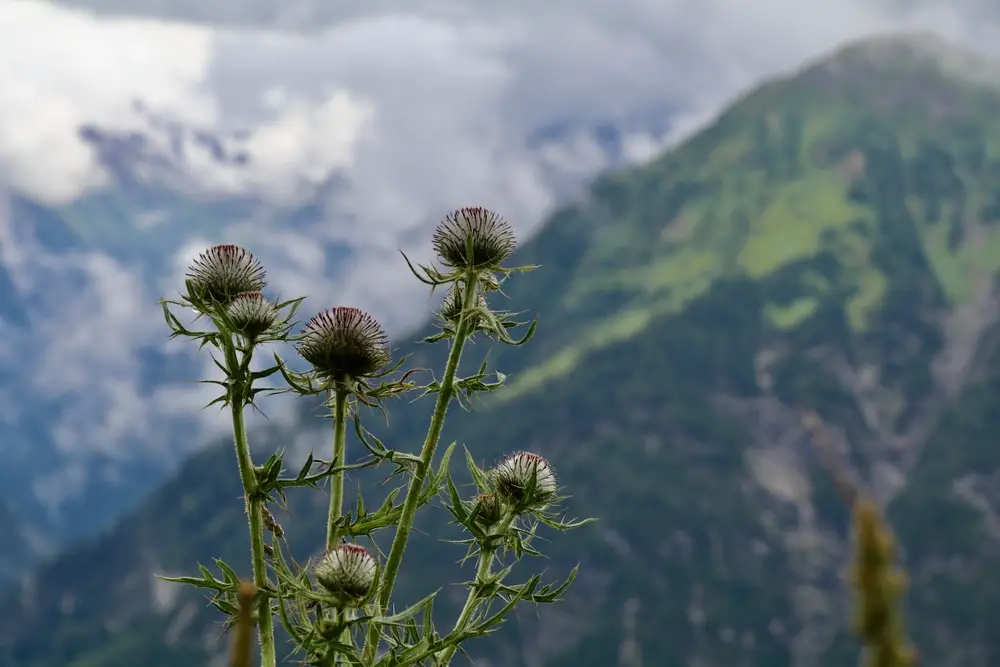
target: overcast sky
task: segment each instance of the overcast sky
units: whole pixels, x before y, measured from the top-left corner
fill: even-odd
[[[67,7],[34,0],[0,0],[0,260],[16,274],[18,290],[35,301],[30,336],[1,326],[0,377],[24,377],[29,364],[43,364],[27,388],[0,387],[0,416],[15,420],[21,406],[60,392],[74,399],[52,421],[52,432],[66,452],[66,466],[39,488],[41,494],[70,493],[83,474],[82,457],[175,457],[180,450],[162,427],[198,415],[204,428],[217,428],[188,385],[169,385],[144,398],[138,351],[165,334],[154,301],[177,281],[185,261],[207,243],[231,239],[257,246],[271,268],[272,280],[285,296],[309,291],[313,310],[340,302],[370,308],[397,332],[427,314],[395,252],[401,246],[427,257],[426,226],[451,207],[473,203],[494,207],[510,218],[523,238],[557,201],[556,182],[581,180],[607,167],[606,158],[583,132],[541,149],[525,141],[529,133],[556,122],[613,123],[627,129],[626,153],[638,162],[708,120],[731,98],[764,77],[786,72],[850,39],[886,31],[929,29],[956,42],[992,53],[1000,50],[1000,23],[977,2],[848,0],[548,0],[384,0],[350,3],[315,0],[92,0]],[[95,251],[56,258],[45,254],[4,215],[3,195],[16,192],[58,206],[108,182],[77,130],[86,123],[107,128],[142,128],[132,105],[136,99],[152,110],[194,127],[246,132],[244,147],[254,158],[250,169],[228,170],[192,154],[184,168],[208,191],[258,194],[279,207],[307,201],[334,173],[348,184],[330,207],[330,218],[303,230],[278,227],[267,216],[187,238],[164,250],[177,270],[149,282],[138,267]],[[348,244],[356,254],[351,264],[331,272],[320,249],[333,241]],[[675,112],[671,134],[650,133],[647,122]]]

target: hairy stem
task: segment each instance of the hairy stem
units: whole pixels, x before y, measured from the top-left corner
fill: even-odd
[[[344,468],[346,456],[346,429],[348,393],[342,383],[338,383],[335,390],[334,405],[334,425],[333,458],[332,465],[334,469]],[[331,488],[327,521],[326,544],[327,550],[333,549],[337,540],[336,522],[340,519],[343,511],[344,483],[344,471],[340,469],[331,476]]]
[[[474,271],[469,271],[465,278],[463,307],[441,383],[431,421],[414,474],[410,481],[397,528],[385,566],[377,600],[379,614],[384,613],[388,606],[409,535],[412,529],[419,498],[441,434],[447,410],[454,393],[454,384],[464,344],[470,333],[470,312],[475,306],[478,277]],[[363,656],[365,664],[373,664],[378,646],[378,629],[376,625],[370,624]]]
[[[466,601],[456,621],[452,634],[466,629],[472,620],[480,605],[479,588],[490,574],[492,564],[497,548],[496,546],[483,547],[480,552],[475,582],[470,588]],[[460,646],[456,643],[445,649],[436,664],[442,667],[447,667]],[[503,536],[509,530],[515,518],[513,514],[507,514],[496,533]]]
[[[491,550],[480,553],[475,583],[470,589],[467,598],[456,622],[452,632],[461,631],[467,628],[479,606],[480,601],[479,596],[480,586],[489,575],[493,559],[494,552]],[[442,667],[447,667],[460,646],[456,643],[445,649],[437,663]]]
[[[255,474],[247,437],[243,413],[243,400],[241,395],[232,395],[231,402],[234,441],[242,484],[249,525],[253,579],[253,583],[258,591],[267,591],[268,585],[264,548],[263,501],[255,496],[256,483]],[[274,630],[269,599],[265,592],[260,598],[258,605],[259,638],[261,650],[261,667],[276,667],[276,652]],[[239,365],[231,362],[230,367],[232,372],[239,372]],[[235,362],[235,353],[230,348],[230,361]]]
[[[334,469],[343,468],[346,458],[346,434],[348,394],[345,384],[341,382],[336,384],[334,400],[334,433],[332,465]],[[331,476],[331,489],[327,522],[326,545],[327,550],[333,549],[336,545],[338,537],[335,523],[342,517],[343,507],[345,471],[340,469]],[[340,638],[341,643],[351,644],[350,632],[345,629]],[[344,610],[336,613],[344,615],[344,619],[348,619],[348,612]],[[331,657],[336,662],[336,651]]]

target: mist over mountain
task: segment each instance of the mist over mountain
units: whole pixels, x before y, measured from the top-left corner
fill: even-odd
[[[198,245],[241,237],[274,265],[282,294],[304,289],[297,267],[303,260],[315,266],[314,284],[327,285],[313,300],[343,292],[372,248],[348,230],[362,222],[348,210],[353,187],[349,174],[331,173],[308,199],[285,204],[246,194],[213,191],[187,170],[185,158],[198,151],[236,174],[248,160],[237,137],[220,138],[181,125],[153,125],[147,132],[81,127],[81,138],[95,149],[113,182],[57,207],[11,193],[6,204],[7,256],[0,307],[10,345],[3,364],[12,381],[0,389],[11,408],[4,446],[7,464],[0,473],[5,497],[23,518],[65,543],[105,526],[162,480],[196,445],[211,436],[213,415],[185,424],[176,419],[182,411],[196,412],[205,395],[186,385],[203,370],[188,351],[164,344],[155,299],[175,293],[181,265]],[[531,137],[540,179],[555,198],[571,195],[582,178],[604,165],[628,162],[623,146],[598,136],[605,128],[577,128],[548,137]],[[408,313],[393,306],[387,314],[388,324],[398,329],[429,306],[421,299]],[[569,145],[588,144],[589,165],[558,163]],[[306,249],[300,246],[330,224],[343,227]],[[357,301],[378,307],[378,300],[357,285]],[[32,349],[29,341],[41,338],[51,344]],[[389,240],[375,252],[393,250]]]
[[[374,17],[312,36],[275,31],[250,33],[176,22],[104,18],[43,3],[15,0],[5,5],[0,35],[0,329],[0,404],[5,426],[0,498],[20,520],[59,545],[96,533],[163,481],[186,456],[226,428],[214,411],[201,411],[207,396],[190,380],[211,370],[210,362],[164,340],[157,299],[175,293],[189,259],[210,243],[236,241],[250,246],[269,264],[272,284],[281,295],[309,293],[314,309],[338,299],[367,307],[397,333],[423,319],[432,304],[410,285],[395,260],[399,247],[423,257],[422,236],[456,202],[493,202],[527,234],[548,208],[574,194],[593,174],[644,158],[661,147],[674,125],[675,106],[668,95],[575,109],[550,99],[527,105],[505,42],[460,41],[450,24],[411,17]],[[59,42],[40,49],[40,35],[61,34]],[[358,57],[361,49],[381,48],[382,58]],[[278,407],[270,418],[290,419],[288,407]]]
[[[545,548],[553,578],[580,561],[581,577],[564,606],[521,615],[492,641],[469,643],[471,655],[502,667],[671,664],[752,665],[857,664],[843,573],[849,550],[846,513],[797,413],[803,406],[816,410],[834,435],[836,460],[883,505],[900,540],[913,589],[907,600],[909,628],[926,664],[983,665],[1000,660],[1000,644],[988,629],[1000,609],[996,482],[1000,456],[994,444],[1000,410],[1000,65],[925,33],[858,41],[748,91],[691,138],[637,166],[601,175],[580,196],[555,210],[523,245],[513,261],[542,267],[504,285],[509,298],[491,304],[540,316],[538,335],[526,348],[495,349],[481,340],[465,362],[471,367],[486,354],[510,384],[472,414],[452,411],[443,438],[463,443],[484,464],[515,448],[537,451],[551,461],[571,497],[570,513],[601,517],[595,528],[557,537]],[[104,537],[76,547],[36,571],[0,609],[0,654],[17,667],[207,664],[224,650],[216,619],[199,594],[164,585],[151,575],[183,573],[215,556],[243,563],[246,537],[231,447],[221,435]],[[437,539],[449,534],[444,510],[429,510],[404,564],[399,594],[410,600],[469,577],[454,567],[456,548]],[[302,404],[283,421],[255,426],[250,436],[264,452],[278,442],[297,452],[326,446],[328,423]],[[293,496],[290,515],[280,517],[298,558],[313,556],[322,539],[323,494]],[[401,446],[426,425],[427,402],[393,404],[391,427]],[[446,348],[400,344],[414,366],[440,368]],[[435,611],[448,615],[460,601],[445,593]],[[364,482],[376,499],[386,489]]]
[[[743,4],[725,0],[702,3],[547,3],[544,8],[521,3],[375,2],[349,9],[331,3],[46,2],[9,0],[0,23],[0,329],[0,400],[7,435],[0,445],[11,463],[1,474],[7,490],[1,497],[20,518],[61,544],[105,526],[167,476],[184,456],[226,429],[188,379],[212,370],[161,339],[156,299],[173,291],[189,258],[211,242],[234,241],[251,246],[271,267],[272,282],[283,295],[308,293],[315,308],[337,300],[367,307],[398,333],[422,321],[429,309],[396,261],[398,247],[425,259],[423,237],[444,211],[471,202],[501,209],[526,238],[543,218],[597,173],[648,159],[704,122],[739,91],[849,38],[880,31],[923,27],[990,52],[1000,41],[988,7],[979,2],[880,2]],[[282,406],[271,418],[291,419],[292,411]]]

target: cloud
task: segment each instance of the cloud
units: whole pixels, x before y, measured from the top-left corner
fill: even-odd
[[[22,407],[0,412],[7,420],[49,406],[45,427],[61,458],[49,477],[38,480],[39,495],[56,506],[88,483],[86,462],[146,461],[168,466],[225,425],[218,413],[197,411],[209,396],[177,378],[152,386],[144,374],[145,357],[158,354],[186,374],[211,369],[204,356],[192,367],[190,347],[162,344],[165,333],[155,300],[176,291],[189,258],[211,242],[245,243],[265,260],[274,289],[284,298],[309,293],[306,312],[340,303],[367,307],[397,335],[425,315],[429,304],[398,258],[397,247],[427,260],[429,227],[447,210],[464,204],[490,205],[509,217],[522,237],[531,233],[545,212],[594,174],[619,164],[646,159],[704,124],[729,100],[761,78],[787,71],[851,38],[888,30],[927,28],[957,42],[1000,54],[997,14],[975,2],[846,0],[837,4],[812,0],[592,1],[376,0],[350,8],[321,0],[252,1],[94,0],[63,6],[28,0],[0,0],[0,263],[13,276],[17,301],[29,309],[28,328],[1,321],[0,374],[25,384],[0,386],[0,396]],[[256,201],[252,212],[170,237],[141,236],[175,223],[161,209],[135,210],[136,237],[152,240],[166,269],[154,271],[147,260],[95,248],[60,253],[44,248],[6,206],[16,194],[52,206],[68,206],[85,194],[114,186],[115,173],[105,155],[80,137],[83,128],[143,137],[142,155],[130,157],[135,177],[183,188],[194,201],[223,197]],[[621,152],[610,151],[594,133],[599,125],[620,130]],[[233,160],[219,160],[215,143],[197,138],[208,132]],[[272,417],[289,414],[286,403]]]
[[[98,119],[123,125],[129,122],[129,103],[138,96],[152,104],[209,122],[215,117],[210,95],[197,89],[208,63],[211,32],[204,29],[149,20],[119,20],[97,21],[86,13],[62,10],[46,3],[15,0],[4,2],[0,49],[0,154],[0,176],[11,186],[48,200],[64,200],[77,194],[81,188],[101,183],[101,175],[94,170],[92,154],[77,136],[81,124]]]

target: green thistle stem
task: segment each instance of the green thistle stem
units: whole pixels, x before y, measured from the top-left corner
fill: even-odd
[[[335,389],[334,406],[334,433],[332,466],[336,469],[344,467],[346,456],[346,430],[348,394],[343,383],[338,383]],[[340,518],[343,512],[344,482],[344,471],[340,469],[331,476],[331,489],[327,522],[326,543],[327,550],[333,549],[336,545],[337,537],[336,523]]]
[[[268,585],[264,547],[264,535],[262,501],[255,497],[256,480],[244,422],[242,400],[235,398],[231,402],[234,439],[248,517],[252,560],[253,582],[258,591],[267,591]],[[259,601],[258,608],[259,639],[261,650],[261,667],[276,667],[275,637],[269,599],[265,593]]]
[[[346,458],[346,438],[347,410],[349,394],[343,382],[336,384],[334,400],[334,433],[332,466],[336,469],[344,467]],[[326,546],[327,550],[333,549],[336,545],[338,539],[336,524],[343,512],[344,485],[345,471],[339,470],[331,476],[331,489],[327,523]],[[345,630],[340,637],[341,642],[350,645],[351,641],[350,631]],[[348,619],[348,611],[334,612],[344,615],[344,619]],[[331,659],[336,660],[336,652],[334,652]]]
[[[489,549],[481,547],[476,576],[476,584],[470,588],[467,598],[451,633],[466,630],[480,605],[479,588],[489,576],[497,547],[492,545]],[[459,647],[457,643],[443,650],[437,664],[443,667],[447,667]],[[500,525],[497,534],[504,535],[509,531],[515,516],[509,512]]]
[[[480,553],[476,577],[476,585],[471,586],[464,605],[454,626],[453,632],[461,631],[467,628],[479,606],[479,587],[490,574],[494,553],[491,549]],[[447,667],[458,648],[457,643],[445,648],[437,664],[443,667]]]
[[[384,569],[377,602],[379,614],[384,614],[388,606],[409,535],[412,530],[419,498],[441,434],[447,410],[454,393],[454,384],[464,344],[469,336],[469,313],[475,307],[478,276],[475,271],[469,270],[465,278],[463,308],[449,355],[430,424],[420,455],[420,460],[408,487],[397,528]],[[367,635],[363,658],[364,664],[373,664],[378,648],[378,626],[371,624]]]

